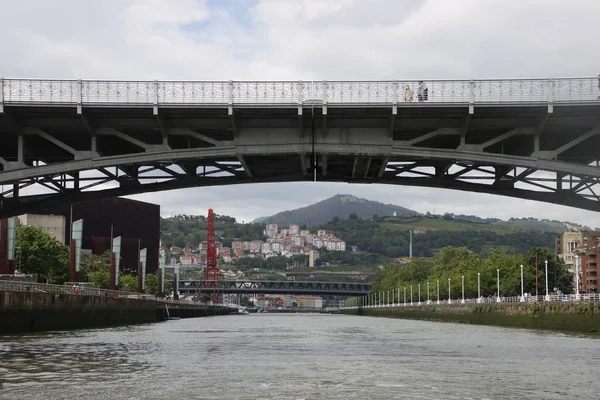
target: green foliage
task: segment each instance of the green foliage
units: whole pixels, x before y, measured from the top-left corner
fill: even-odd
[[[121,274],[119,278],[119,290],[123,291],[136,292],[137,292],[138,288],[138,278],[132,275],[126,274]]]
[[[159,279],[157,275],[155,274],[147,274],[145,280],[145,292],[150,294],[154,294],[154,295],[158,294],[159,289],[158,285],[159,283]]]
[[[44,278],[50,283],[61,284],[68,280],[69,248],[59,242],[40,228],[36,227],[19,225],[16,232],[15,259],[15,264],[21,273],[36,274]]]
[[[200,243],[207,239],[207,224],[205,216],[195,216],[180,215],[169,218],[161,218],[161,241],[166,248],[173,246],[183,247],[188,246],[193,249],[197,249]],[[217,215],[215,219],[215,232],[217,240],[222,241],[225,247],[230,247],[233,240],[246,240],[261,239],[263,236],[264,225],[260,224],[239,224],[233,217]]]
[[[416,217],[410,218],[393,218],[373,220],[366,220],[355,217],[347,220],[335,218],[321,227],[330,231],[346,241],[348,246],[358,246],[360,250],[383,255],[394,258],[399,257],[407,257],[409,253],[409,230],[416,226],[424,226],[434,229],[418,235],[413,235],[413,255],[421,257],[432,257],[438,249],[449,246],[465,246],[471,251],[486,256],[490,254],[489,249],[501,246],[518,253],[525,253],[532,247],[537,246],[550,248],[554,246],[555,238],[554,234],[549,232],[536,232],[514,231],[487,224],[449,221],[441,219]]]
[[[95,255],[93,254],[83,257],[81,261],[80,276],[79,277],[81,282],[91,282],[101,288],[106,289],[110,289],[110,251],[107,251],[100,255]]]
[[[488,257],[484,259],[465,248],[446,247],[441,249],[433,259],[413,258],[411,262],[403,265],[389,265],[376,273],[372,291],[376,292],[392,290],[396,299],[400,288],[400,300],[403,300],[404,288],[413,287],[414,300],[417,301],[417,287],[421,283],[421,301],[426,300],[427,296],[426,288],[429,281],[431,300],[437,300],[437,281],[440,286],[440,299],[448,299],[448,279],[450,279],[451,298],[457,299],[462,296],[461,280],[463,275],[465,282],[465,297],[475,298],[478,294],[478,272],[481,280],[481,296],[487,296],[497,294],[497,270],[500,270],[500,292],[502,296],[517,296],[521,294],[521,272],[520,265],[524,265],[524,292],[535,295],[536,279],[535,254],[538,253],[538,288],[540,296],[545,294],[545,270],[543,260],[548,260],[549,293],[553,292],[555,287],[563,293],[572,293],[572,278],[561,260],[545,248],[531,248],[527,254],[510,254],[495,249]],[[554,286],[554,276],[558,277]]]

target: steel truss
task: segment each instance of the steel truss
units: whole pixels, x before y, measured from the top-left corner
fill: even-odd
[[[292,294],[315,295],[359,296],[368,294],[371,288],[371,284],[361,283],[356,283],[312,282],[289,281],[221,281],[219,291],[226,294],[230,293],[275,294]],[[188,281],[180,281],[179,286],[179,291],[183,293],[191,293],[204,292],[209,293],[215,289],[206,287],[199,281],[190,280]]]

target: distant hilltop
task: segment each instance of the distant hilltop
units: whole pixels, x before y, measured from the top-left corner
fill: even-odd
[[[380,216],[404,215],[420,215],[417,212],[397,205],[387,204],[358,197],[346,194],[339,194],[305,207],[281,212],[269,217],[261,217],[254,220],[253,223],[271,223],[281,225],[297,224],[309,226],[314,226],[326,223],[335,217],[346,219],[353,213],[362,218],[371,218],[375,215]]]

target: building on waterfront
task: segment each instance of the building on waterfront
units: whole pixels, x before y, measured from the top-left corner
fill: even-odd
[[[158,268],[160,233],[160,206],[149,203],[123,198],[113,197],[51,208],[43,210],[36,210],[36,214],[63,216],[66,221],[63,242],[67,244],[71,234],[71,221],[83,220],[83,231],[82,250],[90,250],[94,254],[101,254],[111,249],[111,239],[120,236],[122,237],[121,254],[121,271],[137,274],[137,267],[139,256],[139,249],[147,248],[147,273],[152,273]]]
[[[564,261],[569,271],[575,276],[575,263],[579,262],[580,284],[580,292],[596,292],[598,288],[598,270],[597,262],[600,249],[600,231],[581,230],[570,228],[569,231],[556,236],[556,253],[560,259]]]

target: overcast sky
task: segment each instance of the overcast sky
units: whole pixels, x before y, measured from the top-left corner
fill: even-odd
[[[225,80],[298,80],[480,78],[595,76],[599,74],[600,1],[596,0],[401,0],[305,0],[176,0],[102,0],[2,1],[0,13],[0,76],[17,78],[158,79]],[[163,216],[179,213],[198,214],[213,206],[218,214],[228,214],[246,221],[287,209],[303,206],[338,193],[348,193],[388,203],[393,203],[420,211],[464,213],[504,218],[530,216],[574,221],[600,227],[600,214],[548,204],[488,195],[402,186],[296,183],[283,183],[190,189],[134,196],[139,199],[161,204]]]

